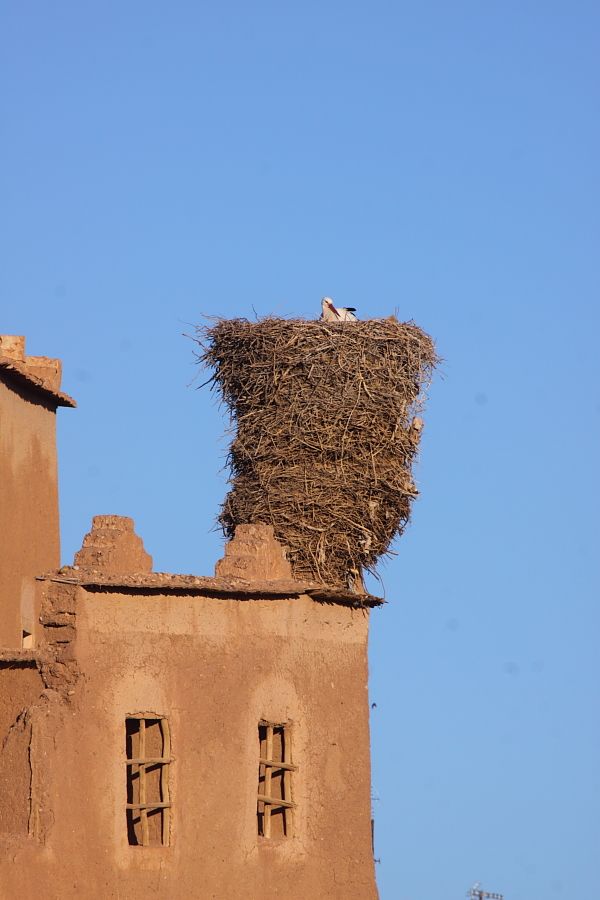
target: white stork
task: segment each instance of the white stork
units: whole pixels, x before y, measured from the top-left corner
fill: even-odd
[[[328,297],[322,297],[322,309],[321,320],[332,322],[359,321],[355,314],[355,308],[348,308],[336,307],[333,302],[332,298]]]

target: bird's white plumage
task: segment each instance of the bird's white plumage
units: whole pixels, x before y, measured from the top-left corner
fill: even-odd
[[[332,298],[328,297],[322,297],[322,307],[321,320],[332,322],[358,321],[357,317],[354,313],[354,308],[350,308],[336,307],[333,302]]]

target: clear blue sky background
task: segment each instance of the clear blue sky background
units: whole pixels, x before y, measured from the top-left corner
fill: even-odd
[[[314,317],[325,292],[369,318],[397,311],[434,335],[445,364],[431,391],[417,478],[421,491],[411,527],[382,571],[389,605],[372,615],[371,666],[373,777],[379,884],[383,900],[456,900],[478,879],[510,900],[547,900],[598,895],[600,777],[598,564],[598,244],[600,236],[598,78],[600,11],[595,2],[343,2],[264,3],[30,2],[0,3],[1,159],[1,331],[27,334],[29,353],[56,355],[64,360],[64,388],[78,398],[79,410],[59,412],[63,559],[69,563],[95,513],[132,514],[158,569],[209,574],[223,544],[212,523],[225,492],[223,420],[209,393],[188,386],[195,373],[191,342],[180,336],[205,313],[232,317],[265,313]]]

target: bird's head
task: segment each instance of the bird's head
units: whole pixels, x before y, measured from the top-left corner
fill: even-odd
[[[327,309],[332,312],[339,317],[339,313],[334,305],[332,298],[328,297],[322,297],[322,309],[324,313]]]

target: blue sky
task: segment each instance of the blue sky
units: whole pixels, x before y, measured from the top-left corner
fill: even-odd
[[[223,545],[213,521],[226,490],[224,420],[209,393],[194,390],[193,345],[181,335],[205,315],[317,315],[323,293],[369,317],[397,312],[432,333],[445,362],[431,390],[417,475],[421,496],[395,559],[381,567],[388,605],[373,615],[370,648],[374,795],[379,885],[383,900],[441,900],[461,897],[476,879],[511,900],[549,900],[592,894],[597,885],[600,788],[597,520],[600,401],[597,340],[600,235],[598,77],[600,11],[592,2],[254,3],[28,2],[0,4],[1,160],[1,332],[27,334],[29,353],[61,356],[65,389],[78,398],[79,410],[59,412],[63,560],[69,562],[96,512],[132,515],[158,570],[210,573]]]

